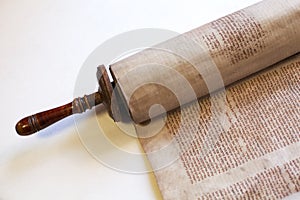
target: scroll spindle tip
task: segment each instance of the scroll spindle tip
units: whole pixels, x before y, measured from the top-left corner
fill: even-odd
[[[17,133],[22,136],[30,135],[31,134],[35,132],[32,130],[31,129],[29,126],[29,124],[27,118],[24,118],[18,122],[15,127]]]

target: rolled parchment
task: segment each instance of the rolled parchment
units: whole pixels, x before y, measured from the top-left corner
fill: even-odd
[[[153,86],[145,85],[130,96],[133,88],[138,87],[133,80],[117,79],[131,70],[125,67],[123,72],[120,65],[130,67],[134,71],[145,60],[162,63],[173,68],[183,76],[169,75],[141,68],[146,71],[142,77],[135,73],[136,79],[156,79],[160,81],[166,77],[175,88],[181,87],[182,76],[191,84],[197,97],[204,95],[221,85],[218,79],[213,78],[219,74],[212,72],[217,66],[225,86],[255,72],[260,72],[227,87],[225,92],[218,92],[200,99],[174,112],[168,113],[163,124],[160,120],[154,120],[150,127],[136,124],[137,135],[142,136],[151,128],[157,132],[147,137],[139,138],[153,169],[163,199],[169,200],[194,199],[282,199],[286,197],[290,199],[297,199],[300,189],[300,127],[299,123],[300,113],[299,103],[300,99],[300,0],[267,0],[220,19],[180,36],[191,38],[199,44],[202,53],[198,54],[192,49],[189,58],[188,53],[181,56],[189,59],[194,63],[194,67],[176,57],[171,54],[160,54],[153,50],[149,50],[112,65],[112,70],[122,89],[132,115],[137,120],[144,119],[150,104],[157,102],[156,92],[167,95],[168,90]],[[201,77],[196,72],[198,65],[205,68]],[[160,101],[171,108],[176,105],[168,102],[163,97]],[[209,77],[207,82],[216,84],[205,86],[205,75]],[[180,43],[173,45],[186,51],[190,48],[181,47]],[[183,90],[182,94],[189,98],[193,96]],[[167,42],[174,44],[175,39]],[[139,101],[140,96],[144,97],[143,101]]]
[[[142,122],[152,117],[156,116],[199,98],[267,67],[299,52],[300,48],[300,0],[266,0],[241,10],[195,29],[191,31],[129,57],[111,65],[110,70],[128,108],[131,116],[136,123]],[[152,106],[158,104],[164,107]]]

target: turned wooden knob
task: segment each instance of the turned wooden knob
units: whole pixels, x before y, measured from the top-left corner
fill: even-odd
[[[62,119],[67,117],[73,114],[80,113],[82,113],[91,108],[103,102],[102,101],[101,93],[97,92],[94,93],[89,95],[85,95],[84,97],[75,98],[72,102],[69,103],[56,108],[41,112],[24,118],[19,121],[16,125],[16,130],[18,134],[23,136],[30,135],[47,127]]]
[[[91,108],[99,104],[103,103],[106,107],[111,117],[112,117],[111,103],[111,99],[113,88],[114,83],[111,83],[108,75],[104,65],[100,65],[97,69],[97,77],[99,85],[99,91],[83,97],[76,98],[71,102],[56,108],[45,111],[26,117],[22,119],[16,124],[15,129],[18,134],[23,136],[30,135],[51,125],[62,119],[74,114],[78,113],[82,113]],[[118,114],[118,108],[115,108],[114,112]],[[119,117],[115,118],[119,120]]]

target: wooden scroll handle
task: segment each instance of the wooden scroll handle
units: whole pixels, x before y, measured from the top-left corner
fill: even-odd
[[[97,92],[94,93],[89,95],[86,95],[83,97],[76,98],[71,102],[62,106],[42,112],[26,117],[20,120],[16,125],[16,130],[18,134],[24,136],[32,134],[45,128],[64,118],[76,113],[82,113],[96,105],[97,105],[103,102],[102,98],[101,93]]]

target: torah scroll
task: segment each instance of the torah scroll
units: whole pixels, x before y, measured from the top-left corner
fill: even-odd
[[[137,66],[141,62],[158,63],[169,66],[182,74],[188,81],[198,97],[205,96],[166,115],[162,125],[158,121],[159,132],[146,138],[144,125],[136,125],[137,132],[141,136],[140,140],[143,147],[153,168],[163,199],[278,199],[286,197],[300,191],[300,105],[300,54],[300,0],[266,0],[259,3],[224,17],[185,34],[183,37],[190,38],[201,46],[201,55],[193,56],[193,52],[188,56],[194,63],[205,62],[205,68],[209,71],[210,66],[217,66],[227,90],[205,95],[210,92],[202,76],[194,77],[192,71],[183,69],[192,69],[188,63],[169,53],[164,54],[153,50],[144,51],[137,56],[132,56],[112,66],[117,75],[125,72],[118,72],[119,66]],[[133,100],[135,107],[132,114],[139,118],[144,118],[144,110],[150,108],[153,102],[147,102],[151,97],[144,96],[143,103],[134,101],[150,91],[158,91],[168,101],[169,91],[157,89],[157,86],[146,85],[132,96],[130,90],[136,86],[124,80],[120,82],[123,91],[128,91],[128,103],[131,107],[130,96]],[[163,106],[169,106],[166,110],[176,107],[176,103],[171,105],[166,102],[162,102]],[[157,46],[164,48],[172,46],[167,42]],[[189,94],[182,94],[187,97],[184,103],[188,102]],[[161,77],[170,80],[175,77]],[[154,119],[151,126],[157,126]],[[149,77],[154,72],[149,71]],[[178,42],[177,48],[181,48]]]

